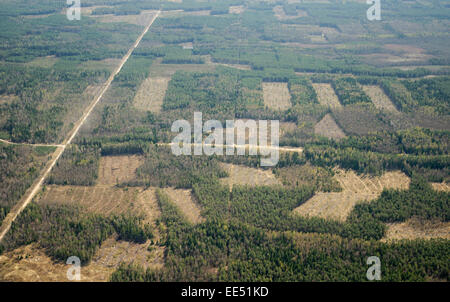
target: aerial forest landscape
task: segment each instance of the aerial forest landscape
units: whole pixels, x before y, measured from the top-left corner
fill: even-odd
[[[450,267],[450,0],[68,0],[0,0],[0,282],[449,282]]]

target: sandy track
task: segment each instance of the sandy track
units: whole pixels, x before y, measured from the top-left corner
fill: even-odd
[[[106,82],[104,87],[101,92],[85,110],[80,120],[76,124],[63,143],[54,153],[51,160],[47,164],[44,170],[37,181],[29,188],[23,198],[16,206],[12,208],[10,212],[4,220],[0,228],[0,243],[17,217],[32,200],[37,193],[41,188],[46,178],[50,173],[52,169],[61,156],[65,149],[73,140],[82,126],[108,89],[115,77],[120,71],[131,55],[140,43],[143,38],[159,15],[161,11],[157,11],[152,19],[121,61],[120,65],[117,68],[110,76]]]
[[[0,142],[5,144],[12,145],[21,145],[37,147],[55,147],[59,148],[60,147],[64,147],[64,145],[52,144],[39,144],[21,143],[16,143],[12,142],[2,139],[0,139]]]
[[[239,145],[235,144],[231,145],[225,145],[217,144],[213,146],[225,148],[231,147],[229,148],[234,148],[235,150],[240,149],[244,149],[248,151],[249,148],[254,148],[258,151],[273,151],[277,150],[281,152],[289,152],[302,153],[304,149],[300,147],[287,147],[271,146],[270,144],[266,146],[252,145],[247,144],[243,145]],[[163,146],[171,146],[175,143],[159,143],[156,145]],[[192,144],[187,144],[191,147],[195,147],[201,144],[194,144],[190,143]],[[209,144],[203,144],[203,146],[207,146],[210,147],[214,145]]]

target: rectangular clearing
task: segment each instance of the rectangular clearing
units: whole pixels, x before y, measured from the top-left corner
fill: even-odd
[[[418,219],[413,218],[401,223],[396,223],[388,224],[388,228],[385,237],[381,240],[383,241],[402,240],[406,239],[410,240],[419,239],[426,239],[439,238],[450,239],[450,222],[432,221],[422,221]]]
[[[221,163],[221,167],[230,175],[227,178],[221,179],[221,182],[226,185],[230,186],[230,190],[234,185],[261,186],[267,186],[282,185],[280,181],[274,175],[271,170],[265,170],[230,164]]]
[[[140,156],[133,155],[135,156],[105,156],[100,158],[99,171],[97,185],[114,185],[125,182],[135,179],[136,175],[136,169],[142,164],[142,160]]]
[[[331,108],[341,108],[342,106],[331,84],[327,83],[314,83],[312,84],[317,94],[319,103],[325,106],[327,106]]]
[[[185,190],[179,189],[167,188],[163,190],[171,200],[181,211],[185,216],[190,223],[196,224],[200,223],[204,220],[201,214],[201,209],[199,205],[195,202],[192,196],[191,190]]]
[[[288,83],[270,82],[266,82],[262,83],[264,102],[265,106],[271,109],[280,110],[286,110],[290,108],[292,104],[291,103],[291,96],[288,87]]]
[[[134,106],[138,109],[143,110],[150,111],[154,113],[159,113],[162,107],[164,98],[170,81],[170,77],[160,77],[156,78],[147,78],[141,85],[134,99]]]
[[[94,186],[90,187],[82,186],[60,186],[52,185],[46,187],[39,200],[39,203],[44,204],[75,204],[84,207],[87,211],[104,215],[121,214],[131,213],[140,214],[144,214],[136,202],[137,197],[140,193],[141,189],[132,188],[125,190],[121,188],[102,186]]]
[[[379,109],[385,110],[393,112],[398,112],[396,108],[393,104],[389,98],[379,86],[371,85],[364,85],[363,87],[363,91],[368,95],[376,107]]]

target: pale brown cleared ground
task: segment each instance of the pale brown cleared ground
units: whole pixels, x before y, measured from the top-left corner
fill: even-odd
[[[25,63],[25,65],[32,67],[39,67],[50,68],[60,59],[55,56],[48,56],[44,57],[38,57],[29,62]]]
[[[18,96],[14,95],[0,95],[0,104],[10,104],[19,99]]]
[[[148,248],[151,243],[150,241],[142,244],[131,243],[124,241],[119,241],[114,238],[110,238],[104,242],[97,252],[89,266],[100,267],[106,269],[114,270],[122,263],[132,263],[137,264],[145,268],[160,269],[164,266],[164,248],[157,246],[153,246],[149,252]]]
[[[164,98],[170,81],[170,77],[163,77],[161,78],[147,78],[141,85],[134,99],[134,105],[137,109],[150,111],[154,113],[159,113],[162,107]]]
[[[368,202],[379,197],[383,189],[398,189],[405,190],[409,188],[410,179],[403,173],[399,171],[391,172],[386,173],[380,177],[370,177],[366,176],[362,177],[352,171],[336,170],[335,179],[341,186],[344,191],[337,193],[324,193],[320,192],[315,195],[309,200],[294,210],[294,213],[306,217],[317,217],[340,221],[345,221],[355,205],[361,202]]]
[[[154,189],[131,188],[127,189],[122,189],[111,187],[83,187],[61,186],[48,186],[38,202],[44,204],[77,204],[82,206],[90,212],[106,215],[132,213],[145,216],[145,222],[152,224],[155,236],[153,240],[157,242],[160,237],[159,232],[155,224],[156,219],[160,217],[160,211],[157,203]],[[150,252],[148,248],[151,244],[150,240],[143,244],[138,244],[122,241],[118,241],[114,236],[104,242],[94,256],[90,264],[81,268],[81,281],[108,281],[111,274],[121,263],[135,263],[147,268],[161,269],[164,264],[164,248],[153,244]],[[55,262],[45,254],[44,250],[35,243],[28,246],[24,246],[0,256],[0,281],[68,281],[65,274],[70,266],[66,265],[62,262]]]
[[[79,65],[81,69],[82,68],[91,69],[95,68],[100,69],[107,69],[112,72],[113,72],[116,67],[121,63],[121,60],[117,58],[107,58],[102,60],[96,61],[92,61],[94,60],[84,62]]]
[[[229,185],[230,189],[235,185],[261,186],[270,186],[283,185],[274,175],[271,170],[267,170],[252,168],[244,166],[225,163],[221,163],[221,167],[230,175],[228,177],[221,179],[222,184]]]
[[[139,188],[122,189],[110,187],[82,187],[60,186],[49,186],[40,198],[39,203],[46,204],[56,203],[61,204],[78,204],[83,206],[90,212],[106,215],[131,212],[137,215],[141,214],[145,217],[144,221],[151,224],[155,237],[153,241],[158,242],[160,238],[159,231],[155,223],[161,214],[156,198],[154,188],[147,189]],[[81,267],[81,281],[93,281],[97,282],[108,281],[112,272],[122,263],[135,263],[145,268],[160,269],[164,266],[164,247],[153,244],[150,239],[145,243],[139,244],[122,241],[113,236],[102,243],[89,265]],[[70,266],[63,263],[54,261],[46,255],[43,249],[36,243],[24,246],[0,256],[0,281],[42,281],[52,282],[57,281],[61,282],[68,281],[66,275],[67,270]]]
[[[217,62],[213,62],[212,59],[211,55],[207,55],[203,58],[205,59],[205,63],[206,65],[215,66],[223,66],[237,69],[242,70],[250,70],[252,69],[250,65],[238,64],[229,64]]]
[[[325,106],[327,106],[331,108],[341,108],[342,106],[338,99],[338,98],[331,84],[325,83],[314,83],[312,84],[317,94],[319,103]]]
[[[288,87],[287,83],[269,82],[262,83],[264,101],[264,105],[272,109],[279,110],[286,110],[290,108],[292,104],[291,103],[291,96]]]
[[[413,218],[403,223],[397,223],[387,224],[388,228],[385,237],[381,240],[387,242],[387,241],[407,239],[411,240],[418,239],[426,239],[439,238],[450,239],[450,222],[432,221],[425,221]]]
[[[200,223],[204,221],[204,219],[201,215],[201,209],[199,205],[194,201],[191,190],[185,190],[179,189],[167,188],[163,190],[171,200],[181,211],[185,216],[190,223],[196,224]]]
[[[450,185],[447,183],[433,183],[431,184],[434,190],[446,192],[450,192]]]
[[[328,114],[314,127],[314,132],[316,135],[320,135],[329,138],[338,140],[346,137],[345,133],[344,132],[337,124],[333,118],[330,114]]]
[[[362,60],[366,60],[368,62],[373,62],[377,64],[405,63],[416,64],[423,62],[426,62],[433,57],[424,53],[416,53],[403,53],[398,55],[383,53],[365,54],[357,56]]]
[[[97,184],[100,185],[116,185],[116,184],[133,180],[136,176],[136,170],[142,163],[142,157],[134,155],[135,156],[104,156],[100,158],[100,163]]]
[[[66,274],[71,265],[66,265],[62,262],[56,263],[44,253],[44,251],[35,244],[31,244],[6,253],[0,256],[0,281],[19,282],[69,282]],[[81,281],[89,282],[90,281],[108,281],[110,275],[113,271],[113,268],[102,267],[95,264],[91,264],[81,268]]]
[[[144,216],[144,222],[152,224],[160,217],[160,210],[157,202],[154,188],[150,188],[146,189],[137,187],[127,188],[120,188],[113,186],[64,186],[50,185],[45,187],[38,200],[39,204],[60,204],[79,205],[89,212],[95,213],[108,216],[110,215],[131,214]]]
[[[105,215],[117,215],[130,213],[136,215],[144,215],[144,221],[153,224],[160,216],[160,210],[157,202],[154,188],[120,188],[113,186],[61,186],[51,185],[46,187],[41,194],[38,202],[41,204],[66,204],[79,205],[90,212]]]
[[[95,17],[96,18],[101,22],[106,23],[112,23],[121,22],[128,23],[136,25],[145,26],[153,19],[155,11],[143,11],[141,14],[137,15],[118,15],[120,16],[112,15],[91,15],[91,17]]]
[[[364,85],[363,87],[363,91],[368,95],[374,104],[378,109],[381,109],[397,113],[399,112],[397,110],[389,98],[379,86],[371,85]]]
[[[229,9],[229,14],[240,14],[244,12],[245,11],[245,7],[242,5],[238,6],[230,6]]]
[[[81,267],[81,282],[106,282],[121,263],[132,263],[137,264],[145,268],[160,269],[164,266],[164,248],[156,246],[149,251],[148,248],[150,241],[143,244],[139,244],[116,240],[115,238],[108,238],[101,246],[94,256],[92,261],[87,265]],[[39,247],[37,242],[26,246],[23,246],[0,256],[0,281],[21,282],[74,282],[67,279],[67,271],[71,266],[59,261],[54,261],[46,255],[43,249]]]
[[[59,186],[51,185],[46,187],[39,200],[39,204],[75,204],[83,206],[87,211],[99,214],[106,215],[133,213],[138,214],[145,214],[137,202],[137,198],[143,189],[133,188],[124,189],[111,186],[93,186],[89,187],[77,186]]]
[[[157,58],[159,59],[155,59],[151,67],[149,76],[152,78],[163,77],[172,77],[177,71],[196,72],[211,72],[215,70],[215,65],[211,64],[162,64],[162,58]]]
[[[311,42],[314,43],[325,43],[327,40],[324,34],[320,35],[310,35],[309,37]]]
[[[101,93],[101,91],[104,87],[103,85],[99,84],[95,85],[91,85],[87,86],[83,94],[87,95],[89,97],[94,97]]]
[[[279,20],[287,20],[299,18],[308,16],[307,12],[302,10],[297,10],[297,15],[292,16],[286,15],[282,6],[275,6],[273,10],[274,13],[276,18]]]
[[[11,209],[7,216],[3,221],[0,227],[0,242],[1,242],[15,220],[18,216],[33,199],[38,192],[40,192],[46,178],[50,173],[64,151],[67,145],[70,145],[75,136],[77,135],[80,129],[88,118],[93,110],[100,101],[103,95],[108,89],[115,77],[120,71],[131,55],[136,47],[138,47],[142,39],[159,15],[161,11],[159,11],[154,14],[152,19],[139,36],[135,42],[130,48],[127,53],[122,59],[119,65],[110,76],[106,82],[104,88],[101,92],[87,107],[78,121],[74,123],[72,130],[68,133],[61,146],[57,148],[41,173],[39,177],[35,180],[33,184],[26,192],[23,197],[17,205]]]
[[[91,15],[93,11],[97,9],[98,8],[113,8],[113,6],[101,5],[97,6],[83,7],[81,7],[81,15]]]

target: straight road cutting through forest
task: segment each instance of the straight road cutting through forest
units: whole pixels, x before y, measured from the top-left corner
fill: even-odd
[[[13,207],[4,220],[0,228],[0,242],[1,242],[15,220],[18,216],[32,200],[37,193],[41,188],[46,178],[61,156],[65,149],[72,141],[79,131],[79,130],[87,119],[104,94],[108,90],[116,75],[118,74],[133,52],[137,47],[154,22],[158,17],[162,11],[157,11],[155,15],[150,22],[124,57],[118,67],[110,76],[106,82],[101,92],[87,108],[80,119],[69,133],[62,145],[58,145],[57,150],[53,153],[52,158],[47,164],[43,172],[40,176],[38,181],[33,183],[33,184],[27,191],[19,203]]]

